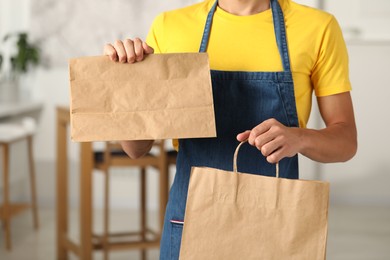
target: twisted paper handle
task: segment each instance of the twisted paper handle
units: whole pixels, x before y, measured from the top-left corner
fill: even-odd
[[[237,172],[237,162],[238,152],[241,146],[242,145],[248,141],[246,140],[242,142],[237,146],[237,147],[234,154],[233,163],[233,170],[236,174]],[[279,163],[276,163],[276,178],[279,178]]]

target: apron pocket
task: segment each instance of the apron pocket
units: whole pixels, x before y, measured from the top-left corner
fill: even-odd
[[[182,234],[184,221],[178,220],[172,220],[174,219],[170,220],[171,224],[171,246],[170,251],[171,255],[170,259],[173,260],[178,260],[179,258],[180,249]]]

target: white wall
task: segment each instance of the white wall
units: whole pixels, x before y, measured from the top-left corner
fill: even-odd
[[[353,160],[344,164],[333,164],[323,165],[323,177],[332,183],[332,188],[333,200],[342,203],[351,203],[356,204],[360,203],[372,205],[379,204],[384,204],[390,206],[390,191],[389,187],[390,181],[390,143],[389,134],[390,124],[389,120],[390,102],[390,90],[388,80],[388,70],[390,67],[390,42],[366,41],[360,41],[348,43],[351,65],[351,79],[353,87],[353,97],[359,137],[359,149],[357,154]]]
[[[389,153],[388,148],[390,144],[388,138],[386,138],[390,123],[387,119],[386,111],[390,110],[388,99],[390,98],[390,90],[387,86],[387,73],[386,69],[390,67],[390,42],[376,42],[366,43],[357,41],[348,44],[351,61],[351,78],[354,89],[352,93],[354,100],[359,133],[359,152],[353,160],[345,164],[321,165],[301,157],[301,173],[303,178],[310,179],[325,179],[331,182],[331,191],[333,203],[374,204],[383,204],[390,205],[390,190],[387,186],[390,181]],[[55,106],[63,104],[67,105],[69,100],[68,81],[68,72],[66,67],[53,67],[48,69],[39,69],[35,76],[34,84],[32,84],[33,97],[44,101],[45,105],[35,143],[35,151],[38,164],[39,188],[40,200],[47,205],[52,205],[55,197]],[[27,28],[29,23],[28,12],[29,0],[0,0],[0,33],[3,34],[12,29],[18,30]],[[118,206],[130,205],[134,207],[137,195],[136,180],[136,174],[128,174],[120,169],[112,181],[116,188],[113,197],[113,202]],[[72,169],[71,178],[73,184],[70,193],[74,201],[78,193],[78,144],[70,144],[70,153]],[[152,190],[151,198],[157,198],[156,174],[151,174],[152,178],[151,186]],[[99,197],[102,185],[100,177],[96,177],[95,190],[96,200],[101,201]],[[347,11],[343,9],[338,11],[344,17],[336,17],[341,21],[347,20]],[[319,126],[318,117],[313,115],[310,125]],[[151,21],[144,21],[139,24],[145,32]],[[24,183],[19,181],[15,190],[23,190]],[[302,0],[298,2],[310,5],[317,1]],[[340,8],[350,8],[338,0]],[[150,203],[156,205],[156,199]],[[384,20],[387,27],[390,23]],[[151,10],[156,13],[160,10]],[[19,18],[20,14],[25,18]]]
[[[345,35],[349,38],[357,38],[382,40],[385,39],[390,40],[390,30],[388,29],[390,22],[390,1],[386,0],[373,0],[369,1],[365,0],[339,0],[337,1],[325,1],[325,5],[327,10],[335,15],[339,21],[344,31]]]

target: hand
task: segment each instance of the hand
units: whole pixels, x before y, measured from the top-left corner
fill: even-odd
[[[300,147],[301,141],[299,128],[293,128],[287,127],[282,124],[275,119],[268,119],[263,122],[255,127],[251,130],[246,131],[237,135],[237,140],[241,142],[247,140],[248,140],[249,144],[256,147],[266,158],[269,163],[277,163],[282,159],[286,157],[291,157],[295,155],[300,151]]]
[[[115,44],[106,44],[104,47],[104,55],[108,55],[112,61],[118,61],[122,63],[127,63],[125,62],[132,63],[142,61],[144,58],[145,54],[154,54],[154,49],[138,38],[133,39],[135,40],[127,39],[123,41],[118,40],[113,43]]]

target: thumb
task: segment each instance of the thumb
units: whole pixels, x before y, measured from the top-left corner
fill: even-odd
[[[246,130],[246,131],[241,133],[237,135],[237,140],[240,142],[246,141],[248,139],[251,132],[250,130]]]
[[[154,49],[148,45],[146,44],[148,43],[144,42],[142,44],[144,51],[145,54],[152,54],[154,53]]]

